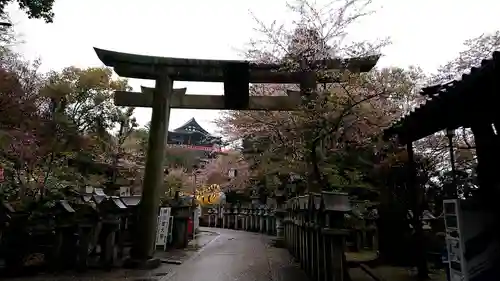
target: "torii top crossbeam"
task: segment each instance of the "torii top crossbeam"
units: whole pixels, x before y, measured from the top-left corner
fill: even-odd
[[[224,82],[225,71],[229,65],[236,65],[247,64],[249,72],[249,83],[299,83],[301,73],[297,72],[284,71],[283,65],[272,63],[258,63],[240,60],[215,60],[159,57],[124,53],[94,48],[100,60],[108,67],[113,67],[117,74],[124,77],[143,79],[156,79],[160,73],[169,75],[173,81],[183,81],[216,82]],[[369,56],[360,58],[320,60],[309,63],[314,68],[320,69],[341,70],[348,70],[352,72],[366,72],[371,70],[377,63],[379,56]],[[330,78],[326,77],[316,81],[322,83],[332,82]]]

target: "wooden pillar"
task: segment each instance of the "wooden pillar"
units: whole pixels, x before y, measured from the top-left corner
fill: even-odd
[[[143,185],[142,190],[142,198],[139,207],[139,212],[138,229],[131,254],[134,259],[142,260],[151,258],[153,255],[157,224],[157,219],[159,204],[159,191],[163,182],[163,168],[164,154],[167,136],[170,111],[170,98],[173,87],[173,81],[167,76],[161,76],[156,81],[156,85],[153,97],[153,103],[150,132],[149,134],[147,155]]]
[[[301,266],[305,271],[306,265],[306,240],[305,221],[305,217],[304,210],[300,208],[300,218],[299,231],[300,235],[299,252],[300,262]]]
[[[479,193],[483,201],[488,205],[493,206],[499,193],[500,178],[498,177],[497,164],[500,155],[499,138],[494,131],[491,124],[485,123],[481,123],[471,127],[475,140],[477,157],[478,159],[478,165],[477,169],[479,185]]]

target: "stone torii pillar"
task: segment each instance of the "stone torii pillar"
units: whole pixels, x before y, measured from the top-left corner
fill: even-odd
[[[134,239],[134,248],[132,249],[131,256],[140,260],[147,260],[152,258],[155,241],[155,231],[157,227],[157,216],[160,196],[157,188],[163,184],[163,166],[170,113],[170,103],[173,92],[173,82],[168,75],[164,74],[157,78],[155,88],[152,97],[152,112],[150,130],[148,141],[147,156],[146,160],[141,203],[139,209],[140,222],[141,226],[135,235],[138,237]]]
[[[231,110],[275,110],[288,111],[300,109],[301,99],[300,92],[289,92],[282,96],[249,96],[249,83],[297,84],[302,83],[303,72],[283,71],[284,67],[280,64],[262,64],[245,61],[223,60],[207,60],[159,57],[129,54],[94,48],[100,60],[108,67],[113,67],[118,76],[133,78],[155,80],[155,88],[143,88],[140,93],[115,91],[115,105],[122,106],[145,107],[152,107],[152,114],[142,198],[139,208],[138,232],[131,253],[135,261],[146,261],[152,258],[154,250],[155,236],[159,203],[159,190],[162,184],[163,172],[163,161],[169,124],[170,108],[214,109]],[[224,95],[185,95],[186,89],[173,89],[173,81],[224,82]],[[364,58],[319,60],[311,63],[315,65],[321,65],[323,69],[359,69],[367,71],[377,63],[378,56]],[[316,81],[320,83],[328,83],[339,82],[332,77],[325,75]]]

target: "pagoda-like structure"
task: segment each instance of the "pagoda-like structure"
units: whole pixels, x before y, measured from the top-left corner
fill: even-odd
[[[181,126],[173,130],[168,132],[167,141],[167,146],[178,146],[196,150],[219,150],[222,142],[220,137],[213,136],[200,125],[195,119],[196,118],[192,118]]]

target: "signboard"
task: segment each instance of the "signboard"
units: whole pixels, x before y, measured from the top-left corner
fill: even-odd
[[[157,227],[156,240],[155,247],[162,246],[163,246],[164,250],[166,250],[168,235],[169,237],[170,230],[171,228],[169,227],[170,223],[171,208],[169,207],[162,207],[159,214],[157,223]]]
[[[214,193],[202,195],[198,195],[196,198],[199,204],[204,206],[211,205],[217,205],[222,203],[225,198],[225,196],[223,192],[216,192]]]
[[[193,234],[194,232],[195,234],[199,227],[199,219],[201,215],[202,211],[200,205],[199,207],[198,205],[194,211],[193,218],[194,216],[193,227]]]
[[[128,186],[121,186],[120,189],[120,197],[126,197],[131,196],[131,188]]]
[[[492,281],[497,280],[498,272],[497,268],[498,264],[495,264],[500,256],[500,246],[496,236],[496,216],[491,212],[485,210],[483,205],[461,200],[444,200],[444,212],[446,232],[446,241],[448,254],[450,273],[450,281]]]

